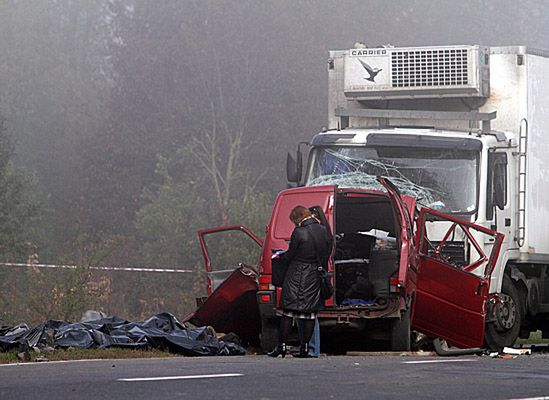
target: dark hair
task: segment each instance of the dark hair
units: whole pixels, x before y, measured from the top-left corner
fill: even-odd
[[[333,238],[332,231],[321,206],[317,205],[309,208],[313,217],[317,219],[321,225],[325,226],[328,238],[328,240],[331,245]]]
[[[296,225],[298,225],[306,218],[311,217],[311,212],[306,207],[299,205],[292,210],[289,217],[292,222]]]

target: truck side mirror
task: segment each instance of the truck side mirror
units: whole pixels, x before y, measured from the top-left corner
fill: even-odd
[[[298,149],[296,156],[297,160],[293,158],[293,157],[289,152],[287,155],[286,168],[287,176],[287,180],[289,184],[298,185],[301,179],[302,173],[302,152]]]
[[[297,184],[298,182],[298,176],[297,163],[290,153],[288,153],[287,156],[286,167],[287,179],[288,183],[293,183]]]
[[[507,190],[507,153],[489,153],[488,163],[489,165],[489,184],[487,194],[488,195],[487,202],[487,219],[493,219],[493,208],[497,207],[501,210],[503,210],[506,204]]]

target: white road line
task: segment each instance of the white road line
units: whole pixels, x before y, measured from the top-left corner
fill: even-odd
[[[475,359],[451,359],[447,360],[431,360],[411,361],[405,361],[401,363],[403,364],[417,364],[438,363],[459,362],[471,362],[478,361]]]
[[[4,364],[0,364],[0,368],[3,367],[9,367],[32,366],[37,366],[51,364],[75,363],[93,362],[104,361],[117,361],[123,359],[83,359],[79,360],[68,360],[48,361],[32,362],[12,363]],[[165,358],[154,357],[159,359],[163,359]],[[149,360],[151,359],[146,359]]]
[[[540,397],[534,397],[524,398],[520,398],[508,399],[511,400],[549,400],[549,396],[544,396]]]
[[[177,380],[192,379],[215,378],[229,377],[233,377],[244,376],[242,374],[227,373],[227,374],[198,375],[176,376],[155,377],[133,378],[120,378],[116,381],[133,382],[156,381]]]

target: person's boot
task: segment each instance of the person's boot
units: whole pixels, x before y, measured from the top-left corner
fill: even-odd
[[[309,344],[307,343],[300,345],[300,348],[299,353],[294,357],[303,358],[309,358]]]
[[[267,354],[268,356],[277,358],[280,355],[284,358],[286,354],[287,350],[286,344],[284,343],[280,343],[275,349],[268,353]]]

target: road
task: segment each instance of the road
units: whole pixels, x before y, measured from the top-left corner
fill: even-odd
[[[395,399],[528,399],[549,396],[549,354],[536,354],[531,356],[519,356],[513,359],[493,359],[488,357],[466,356],[456,358],[404,356],[330,356],[317,359],[299,359],[290,357],[274,359],[264,356],[180,358],[125,360],[100,360],[10,365],[0,366],[0,400],[34,399],[217,399]]]

